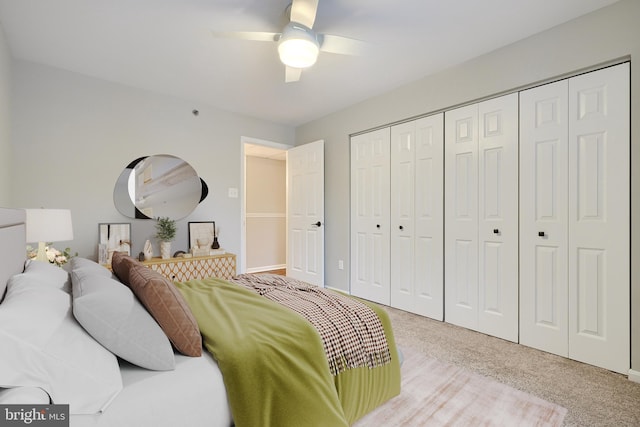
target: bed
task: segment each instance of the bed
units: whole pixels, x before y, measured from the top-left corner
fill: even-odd
[[[388,317],[380,308],[330,291],[280,277],[239,276],[229,281],[210,279],[175,284],[127,256],[115,257],[114,274],[90,260],[75,257],[65,270],[48,263],[25,261],[25,211],[0,208],[0,404],[69,404],[70,426],[279,426],[347,426],[400,392],[400,362]],[[327,322],[330,311],[344,312],[344,320]],[[368,332],[338,331],[337,322]],[[302,302],[292,294],[284,294],[284,287],[303,295]]]

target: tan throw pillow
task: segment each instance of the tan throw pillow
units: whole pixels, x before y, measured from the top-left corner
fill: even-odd
[[[121,282],[129,286],[129,272],[131,268],[137,265],[142,265],[140,262],[122,252],[114,252],[112,259],[112,270],[117,276]]]
[[[131,257],[123,256],[116,257],[114,253],[113,268],[120,279],[127,284],[157,322],[177,350],[184,355],[197,357],[202,355],[202,341],[199,329],[196,321],[188,306],[179,291],[169,279],[139,263]],[[128,284],[124,279],[123,275],[128,279]]]

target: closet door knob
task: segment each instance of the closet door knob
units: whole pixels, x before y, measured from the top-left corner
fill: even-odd
[[[493,229],[493,233],[495,234],[499,234],[500,233],[499,229]]]
[[[318,221],[315,223],[314,223],[310,225],[317,227],[319,227],[323,224],[319,221]]]
[[[404,228],[401,224],[399,227],[400,230],[403,230]]]
[[[540,231],[539,233],[538,231],[538,235],[539,237],[543,237],[545,236],[545,232],[544,231]]]
[[[381,227],[380,224],[377,224],[376,227],[378,229],[382,228]]]

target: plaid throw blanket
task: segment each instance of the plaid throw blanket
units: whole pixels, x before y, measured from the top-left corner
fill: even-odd
[[[244,274],[234,277],[231,281],[291,309],[306,319],[315,327],[322,339],[329,364],[330,371],[334,376],[348,369],[365,366],[372,368],[389,363],[391,359],[390,352],[382,324],[374,311],[362,303],[353,299],[301,281],[280,275],[266,274],[256,275]]]

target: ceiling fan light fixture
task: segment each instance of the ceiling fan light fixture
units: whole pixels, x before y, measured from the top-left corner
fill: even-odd
[[[289,67],[298,68],[307,68],[315,64],[319,53],[319,44],[315,35],[311,30],[300,24],[295,23],[291,23],[284,30],[278,44],[278,51],[281,62]]]

